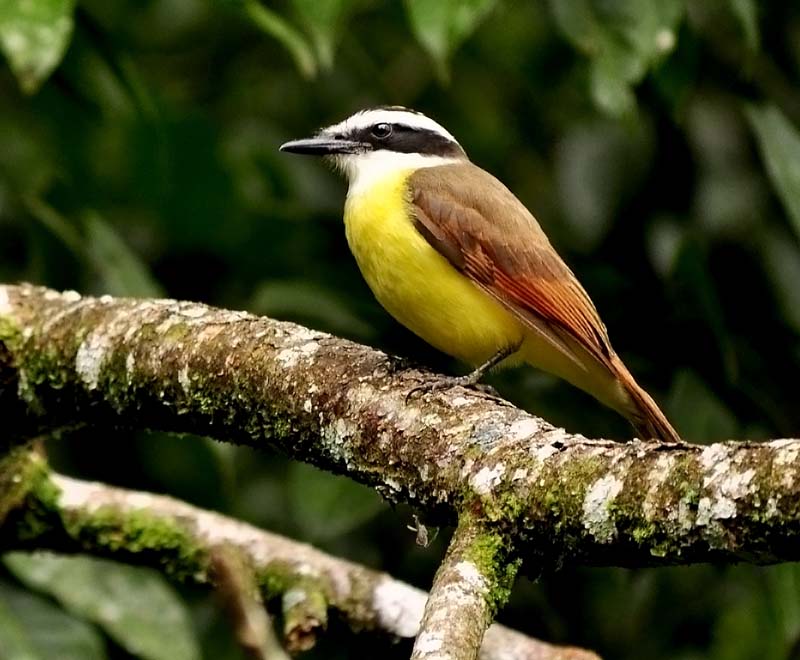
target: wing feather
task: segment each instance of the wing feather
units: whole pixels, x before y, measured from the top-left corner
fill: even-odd
[[[470,162],[417,170],[409,179],[412,211],[419,231],[433,247],[457,268],[529,326],[578,363],[568,339],[575,341],[607,367],[613,354],[605,328],[591,300],[574,275],[553,249],[534,217],[500,181]]]

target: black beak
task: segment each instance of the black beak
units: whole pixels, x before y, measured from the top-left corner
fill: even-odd
[[[320,155],[349,154],[362,153],[372,148],[370,144],[349,140],[336,138],[322,135],[318,137],[289,141],[280,146],[279,150],[283,152],[310,155]]]

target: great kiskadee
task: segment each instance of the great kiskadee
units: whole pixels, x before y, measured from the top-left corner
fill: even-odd
[[[435,348],[477,367],[470,375],[453,381],[463,384],[476,383],[489,368],[524,362],[569,381],[627,418],[642,437],[675,442],[680,438],[650,396],[638,384],[612,348],[606,330],[591,299],[554,249],[533,215],[498,179],[472,163],[461,146],[444,127],[421,113],[401,107],[391,106],[364,110],[317,132],[315,137],[287,142],[280,147],[281,151],[324,156],[347,175],[349,186],[344,212],[346,237],[360,270],[377,299],[392,316]]]

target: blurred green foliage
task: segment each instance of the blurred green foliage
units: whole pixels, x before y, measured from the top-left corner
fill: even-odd
[[[83,556],[59,557],[51,554],[31,555],[13,552],[5,554],[4,565],[20,582],[35,590],[51,595],[67,612],[98,624],[109,637],[134,656],[149,660],[188,660],[199,656],[198,645],[190,629],[188,618],[176,596],[155,570],[138,569],[113,562]]]
[[[277,146],[370,104],[397,103],[421,109],[449,127],[477,163],[501,177],[533,211],[596,301],[617,349],[690,441],[798,435],[797,376],[800,354],[800,5],[752,0],[405,0],[288,0],[262,5],[258,0],[8,0],[0,3],[0,47],[9,65],[0,70],[0,281],[26,280],[91,293],[189,298],[289,319],[380,347],[447,371],[460,368],[403,330],[374,302],[347,251],[340,220],[345,185],[318,162],[277,154]],[[522,580],[501,620],[545,639],[588,645],[611,659],[800,659],[800,613],[797,568],[699,567],[662,570],[565,570],[533,584]],[[286,460],[190,438],[83,429],[48,446],[54,466],[71,474],[174,495],[304,540],[427,588],[447,536],[426,549],[415,547],[409,510],[390,511],[366,488]],[[173,620],[173,657],[241,658],[211,596],[202,589],[183,588],[179,599],[157,574],[85,560],[80,569],[57,570],[58,559],[7,557],[0,581],[0,657],[17,659],[157,657],[144,649],[168,650],[160,623]],[[513,401],[571,430],[625,439],[625,423],[574,389],[529,368],[494,377],[496,386]],[[309,658],[408,657],[408,645],[351,636],[334,620],[329,638]],[[158,598],[161,622],[138,617]],[[111,624],[110,613],[136,625]]]

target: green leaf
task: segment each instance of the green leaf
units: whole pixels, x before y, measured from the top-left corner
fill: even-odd
[[[432,58],[442,79],[448,79],[447,64],[449,57],[456,49],[479,25],[495,7],[497,0],[406,0],[406,13],[415,37]]]
[[[788,214],[796,233],[800,238],[800,133],[782,113],[778,108],[773,105],[747,107],[746,113],[757,138],[761,154],[771,181]]]
[[[790,657],[797,658],[796,642],[800,633],[800,602],[797,597],[800,586],[800,568],[794,562],[770,567],[764,571],[765,584],[768,606],[764,608],[767,612],[775,629],[776,636],[783,642],[783,647],[779,653],[779,657],[783,658]]]
[[[301,33],[292,26],[274,11],[266,7],[258,0],[244,0],[243,5],[244,12],[257,27],[280,42],[293,58],[298,69],[305,78],[313,78],[317,72],[317,64],[311,47]]]
[[[652,139],[643,123],[621,122],[604,119],[598,121],[573,123],[565,133],[557,148],[555,160],[555,176],[565,222],[574,245],[587,252],[597,247],[610,228],[617,212],[629,194],[636,190],[643,174],[647,171],[652,148]]]
[[[296,12],[308,29],[316,50],[318,60],[323,69],[330,69],[333,64],[335,47],[343,21],[352,4],[352,0],[292,0],[292,4]]]
[[[314,540],[325,540],[332,539],[347,533],[369,520],[384,508],[381,498],[373,491],[346,478],[333,475],[300,463],[292,463],[288,475],[288,494],[294,520],[298,523],[306,536]]]
[[[731,332],[727,325],[725,311],[718,290],[717,284],[709,266],[707,251],[703,245],[686,234],[675,259],[672,275],[673,283],[680,292],[679,304],[687,309],[713,332],[715,348],[724,366],[725,372],[730,381],[735,381],[738,376],[739,358],[733,344]]]
[[[53,141],[21,124],[21,117],[14,114],[0,114],[0,135],[2,135],[2,149],[0,149],[0,169],[4,183],[23,196],[34,195],[47,189],[58,176],[57,152],[58,148]],[[28,113],[28,119],[32,121],[36,120],[32,113]]]
[[[73,614],[96,623],[113,639],[130,653],[145,660],[195,660],[200,658],[200,652],[184,605],[162,576],[156,571],[83,556],[67,557],[45,553],[29,554],[15,552],[4,555],[3,562],[10,572],[28,587],[51,595]]]
[[[374,339],[375,330],[352,312],[340,293],[314,283],[303,280],[273,280],[262,283],[256,290],[247,308],[254,312],[275,318],[294,321],[353,339]]]
[[[758,568],[754,567],[736,567],[736,582],[727,588],[726,607],[722,608],[713,626],[707,657],[713,660],[743,660],[753,658],[761,660],[784,660],[797,658],[798,610],[798,566],[791,564]]]
[[[24,622],[19,619],[12,604],[6,598],[5,589],[0,589],[0,649],[3,649],[4,656],[10,660],[40,660],[41,657],[35,648],[24,626]]]
[[[670,394],[668,409],[671,413],[671,417],[682,438],[690,442],[703,443],[727,440],[736,436],[739,425],[734,415],[692,371],[682,370],[677,375]]]
[[[762,239],[762,262],[768,276],[772,283],[772,287],[785,320],[795,331],[800,332],[800,288],[798,284],[800,280],[800,250],[790,234],[771,230]]]
[[[86,248],[90,259],[102,279],[102,289],[110,295],[147,297],[162,297],[164,292],[137,254],[131,250],[113,228],[96,213],[90,212],[85,215]]]
[[[84,230],[83,234],[65,217],[55,209],[36,197],[25,197],[24,202],[29,213],[40,222],[56,236],[78,257],[94,270],[101,280],[101,287],[105,293],[123,296],[162,297],[164,292],[137,254],[130,249],[112,227],[101,218],[96,212],[90,211],[84,215]]]
[[[590,58],[590,91],[597,106],[609,115],[618,116],[629,113],[635,108],[635,99],[632,88],[675,47],[677,29],[685,11],[685,0],[552,0],[551,7],[558,27],[572,44]]]
[[[76,0],[1,0],[0,5],[0,47],[8,59],[12,70],[16,76],[21,88],[27,93],[34,93],[60,62],[66,50],[73,31],[73,13]]]
[[[620,117],[627,114],[631,114],[636,108],[636,100],[632,86],[641,80],[645,72],[642,60],[631,56],[629,51],[620,43],[609,41],[601,56],[594,58],[590,67],[590,91],[597,106],[612,117]]]
[[[659,216],[651,224],[647,233],[647,248],[650,261],[654,269],[665,280],[670,275],[679,256],[685,233],[684,227],[676,220],[668,216]]]
[[[103,660],[106,656],[103,639],[94,628],[85,622],[71,616],[49,600],[2,581],[0,585],[0,656],[5,660],[48,660],[55,657],[61,660]]]
[[[745,38],[745,42],[750,50],[757,51],[760,46],[760,33],[758,21],[758,4],[753,0],[729,0],[730,9],[738,21],[740,25]]]

